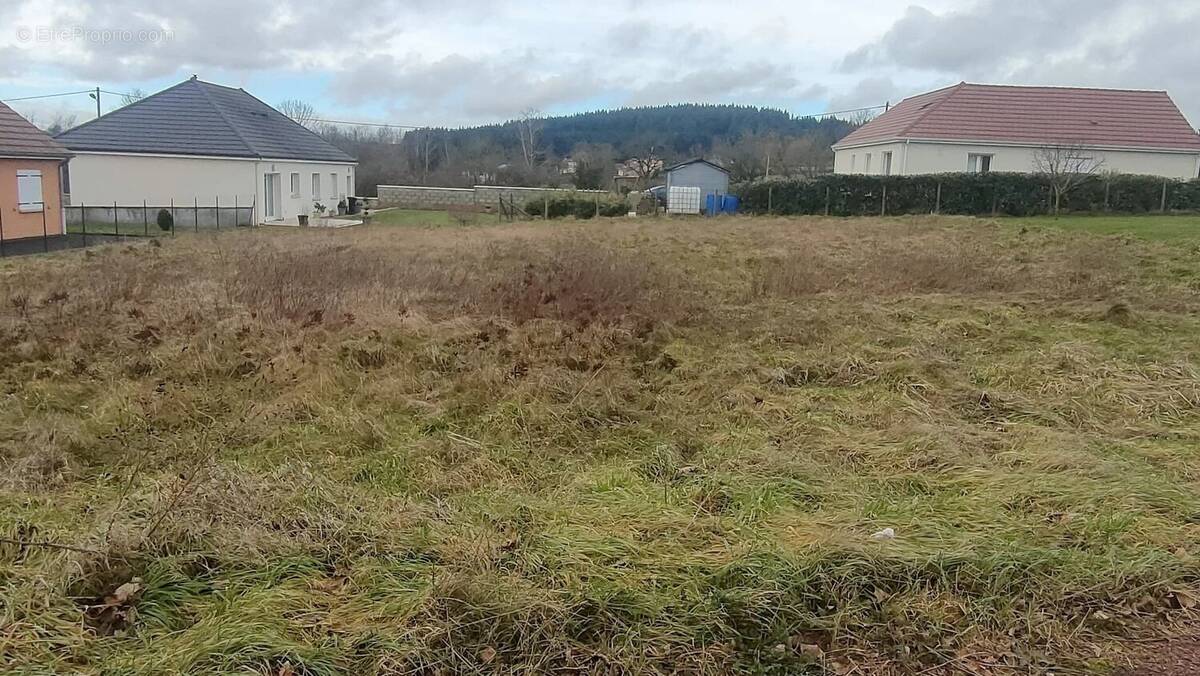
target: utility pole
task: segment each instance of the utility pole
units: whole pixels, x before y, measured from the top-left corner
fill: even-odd
[[[97,118],[101,117],[101,91],[99,87],[96,87],[93,93],[89,93],[89,97],[94,99],[96,102],[96,116]]]

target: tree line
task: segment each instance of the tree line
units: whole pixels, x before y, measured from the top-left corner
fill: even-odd
[[[465,187],[478,184],[575,187],[582,189],[613,189],[614,168],[618,162],[630,162],[641,183],[652,182],[654,171],[638,171],[636,166],[655,167],[698,156],[716,159],[731,170],[733,180],[747,180],[766,175],[818,175],[832,170],[833,154],[829,147],[862,122],[832,117],[819,118],[796,116],[781,110],[740,105],[686,104],[616,109],[545,118],[532,110],[504,123],[457,129],[431,127],[416,129],[339,125],[316,121],[311,108],[299,102],[285,102],[279,108],[358,159],[358,192],[372,195],[377,184],[408,184]]]

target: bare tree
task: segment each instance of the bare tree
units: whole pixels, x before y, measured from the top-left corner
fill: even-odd
[[[53,137],[76,126],[76,116],[72,114],[57,113],[51,120],[50,123],[44,126],[44,130]]]
[[[528,109],[522,112],[517,128],[521,144],[523,160],[527,168],[532,168],[537,155],[537,145],[542,129],[542,121],[539,110],[534,109]]]
[[[1035,151],[1033,159],[1034,172],[1046,176],[1053,193],[1053,214],[1058,215],[1062,198],[1087,178],[1100,170],[1105,163],[1080,144],[1066,144],[1042,146]]]
[[[143,90],[139,88],[133,88],[127,93],[122,95],[121,100],[121,106],[127,106],[142,100],[146,96]]]
[[[316,119],[316,113],[314,107],[310,103],[297,99],[288,99],[280,103],[277,107],[279,111],[299,124],[307,127]]]

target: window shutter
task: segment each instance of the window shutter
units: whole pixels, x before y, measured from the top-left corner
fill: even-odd
[[[18,180],[18,194],[19,210],[27,212],[41,211],[43,207],[42,175],[40,170],[18,170],[17,174]]]

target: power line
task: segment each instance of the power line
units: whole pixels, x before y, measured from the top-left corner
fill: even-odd
[[[405,125],[399,124],[363,122],[314,118],[311,119],[315,122],[321,122],[333,124],[340,124],[360,126],[366,126],[390,128],[413,129],[421,129],[430,128],[429,125],[423,126]]]
[[[80,91],[51,94],[4,99],[2,100],[5,102],[13,102],[29,100],[50,98],[93,93],[96,90],[92,90],[84,90]]]

